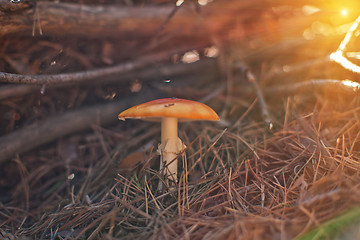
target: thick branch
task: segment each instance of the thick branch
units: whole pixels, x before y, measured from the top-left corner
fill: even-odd
[[[141,7],[107,6],[90,6],[79,4],[72,4],[48,2],[38,2],[36,6],[38,13],[38,18],[35,14],[34,7],[15,14],[11,12],[0,12],[0,37],[10,35],[22,35],[31,36],[34,26],[38,27],[36,33],[39,33],[39,25],[44,35],[80,35],[90,37],[103,37],[125,38],[127,39],[153,36],[159,29],[173,11],[175,6],[147,6]],[[238,16],[239,10],[243,10],[241,17],[248,16],[252,13],[245,13],[246,6],[254,5],[254,1],[225,1],[219,0],[200,9],[200,11],[196,11],[192,5],[182,6],[171,19],[164,28],[162,32],[172,37],[181,36],[187,36],[193,38],[201,36],[208,37],[209,33],[215,33],[229,26],[229,23],[234,21],[234,16]]]
[[[40,122],[40,121],[24,127],[0,138],[0,163],[1,163],[12,157],[16,154],[20,154],[64,136],[89,129],[95,124],[105,125],[117,121],[117,114],[131,105],[135,103],[139,103],[144,101],[149,100],[147,94],[141,93],[141,94],[121,100],[121,102],[112,103],[94,106],[69,112],[62,114],[64,115],[54,116]],[[158,97],[157,93],[151,92],[153,98]]]

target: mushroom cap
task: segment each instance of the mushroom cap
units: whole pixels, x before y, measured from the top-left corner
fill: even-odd
[[[163,99],[159,99],[137,105],[126,110],[120,113],[117,117],[121,120],[125,120],[127,118],[134,118],[148,120],[153,120],[158,121],[165,117],[172,117],[177,118],[181,121],[201,120],[205,120],[216,121],[220,120],[216,112],[208,106],[202,103],[194,101],[182,99],[174,98],[165,98]]]

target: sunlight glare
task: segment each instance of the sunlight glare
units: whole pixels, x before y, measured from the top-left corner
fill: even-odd
[[[320,9],[314,6],[310,5],[304,5],[302,8],[303,13],[306,15],[311,15],[320,11]]]
[[[360,16],[359,16],[352,25],[346,34],[343,40],[340,44],[338,50],[330,54],[330,59],[338,63],[343,67],[346,69],[350,70],[357,73],[360,73],[360,67],[348,60],[344,55],[344,51],[353,36],[355,31],[358,27],[360,22]]]
[[[182,58],[182,62],[187,63],[192,63],[197,61],[200,60],[199,53],[195,50],[191,51],[189,51],[184,54]]]
[[[207,57],[214,58],[218,56],[219,54],[219,50],[216,46],[212,46],[210,47],[205,49],[204,54]]]
[[[198,0],[198,4],[202,6],[204,6],[211,2],[213,0]]]
[[[350,28],[352,25],[352,23],[345,23],[347,24],[343,24],[337,27],[336,27],[335,31],[337,35],[338,33],[338,35],[347,33]]]
[[[137,80],[131,82],[130,85],[130,90],[132,93],[136,93],[140,91],[142,89],[142,85],[139,80],[135,79]],[[112,97],[113,99],[116,95],[116,92],[115,94],[114,92]]]
[[[314,23],[313,21],[311,28],[314,33],[317,34],[325,36],[329,36],[333,34],[333,29],[330,25],[319,21],[315,21]]]
[[[360,67],[350,61],[345,57],[343,56],[343,52],[340,50],[339,50],[331,54],[330,55],[330,59],[338,63],[343,67],[346,69],[350,70],[357,73],[360,73]]]
[[[346,55],[347,57],[356,59],[360,59],[360,52],[347,52]]]
[[[341,15],[345,17],[346,16],[348,15],[348,10],[346,9],[342,9],[340,12]]]
[[[358,91],[360,87],[360,84],[356,82],[349,80],[343,80],[341,83],[346,86],[352,87],[354,91]]]
[[[303,34],[303,38],[306,40],[313,40],[315,38],[315,34],[314,33],[311,29],[308,28],[304,30]]]
[[[283,72],[290,72],[292,69],[292,67],[288,65],[284,65],[282,68]]]
[[[178,0],[176,3],[177,8],[178,7],[182,5],[184,1],[185,0]]]

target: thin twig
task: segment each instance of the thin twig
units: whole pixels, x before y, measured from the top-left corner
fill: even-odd
[[[333,90],[347,92],[345,93],[359,94],[360,87],[359,83],[348,80],[323,79],[322,79],[313,79],[311,80],[297,83],[282,85],[267,87],[263,92],[267,95],[279,94],[286,95],[293,95],[301,93],[312,93],[319,90],[325,89],[329,89]]]
[[[59,74],[49,75],[24,75],[0,72],[0,82],[12,83],[21,84],[44,85],[64,84],[71,82],[76,82],[88,80],[100,79],[106,77],[114,75],[118,75],[130,72],[144,67],[155,62],[162,61],[168,58],[168,56],[160,55],[153,55],[153,56],[140,59],[135,61],[131,61],[114,66],[110,67],[80,72]]]
[[[267,127],[271,130],[273,126],[273,122],[271,119],[268,109],[263,93],[262,89],[260,88],[254,75],[249,71],[248,70],[247,75],[248,81],[252,84],[255,90],[255,92],[257,96],[262,115]]]

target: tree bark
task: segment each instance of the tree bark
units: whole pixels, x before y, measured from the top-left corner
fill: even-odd
[[[185,36],[194,38],[199,37],[204,37],[210,34],[219,34],[234,23],[234,17],[241,18],[252,15],[251,12],[246,11],[246,6],[254,6],[254,1],[231,1],[219,0],[202,7],[197,10],[193,4],[182,4],[171,19],[167,19],[174,10],[175,6],[160,6],[128,7],[112,5],[110,6],[91,6],[79,4],[58,3],[50,2],[38,2],[37,4],[18,11],[6,11],[0,6],[0,37],[12,35],[23,36],[31,36],[34,30],[35,34],[39,34],[41,26],[42,35],[57,35],[62,36],[79,35],[96,38],[100,37],[123,38],[127,39],[152,36],[161,28],[163,33],[170,37],[179,36]],[[166,26],[161,26],[166,22]]]

